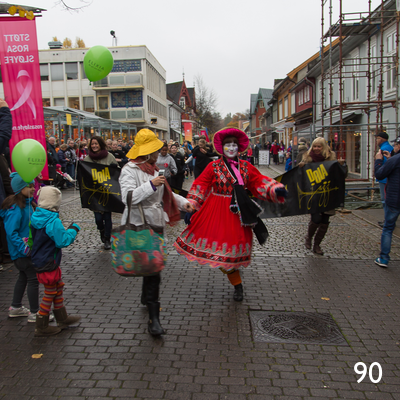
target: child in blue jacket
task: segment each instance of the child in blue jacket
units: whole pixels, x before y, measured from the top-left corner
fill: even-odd
[[[32,201],[35,189],[34,185],[34,181],[27,183],[22,179],[18,173],[15,172],[10,174],[11,184],[14,194],[9,196],[3,201],[0,214],[4,221],[4,224],[10,256],[19,272],[18,278],[14,288],[13,300],[9,309],[9,317],[28,317],[28,322],[35,322],[36,318],[36,314],[39,309],[39,284],[32,263],[30,255],[30,249],[27,243],[29,235],[29,225],[30,217],[33,213]],[[26,287],[30,310],[22,306],[22,300]]]
[[[63,291],[64,283],[62,279],[60,265],[62,254],[61,249],[68,246],[74,242],[76,236],[80,229],[77,224],[71,224],[66,230],[63,226],[58,213],[61,203],[61,191],[55,187],[49,186],[44,186],[38,192],[38,206],[31,219],[32,258],[33,264],[37,274],[38,281],[44,285],[44,294],[36,320],[35,336],[50,336],[58,333],[63,329],[79,321],[81,317],[68,315],[63,302]],[[53,304],[53,311],[58,327],[49,326],[49,314]]]

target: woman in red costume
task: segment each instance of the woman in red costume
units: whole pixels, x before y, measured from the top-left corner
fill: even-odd
[[[197,179],[193,183],[187,198],[197,212],[192,215],[188,226],[177,239],[174,245],[179,254],[185,255],[188,260],[204,265],[208,264],[213,268],[219,268],[224,272],[235,289],[233,297],[235,301],[243,301],[243,288],[239,268],[248,266],[251,261],[253,230],[260,244],[264,244],[268,235],[268,231],[259,217],[263,209],[247,195],[246,188],[257,198],[272,202],[283,203],[287,193],[283,185],[272,179],[263,175],[253,166],[249,162],[238,159],[238,155],[248,149],[249,141],[247,136],[242,130],[231,128],[224,128],[216,133],[213,138],[215,151],[223,157],[215,161],[211,162]]]

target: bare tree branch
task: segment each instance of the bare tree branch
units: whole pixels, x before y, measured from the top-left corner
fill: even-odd
[[[89,1],[85,0],[80,0],[81,3],[83,3],[83,5],[78,7],[73,7],[67,4],[68,3],[64,0],[58,0],[57,5],[61,5],[64,9],[70,12],[78,12],[92,4],[93,0]]]
[[[217,96],[214,91],[207,88],[203,81],[202,77],[200,75],[196,75],[194,79],[195,83],[196,110],[198,126],[207,128],[212,133],[217,131],[221,126],[221,118],[220,114],[216,111],[217,103],[218,103]]]

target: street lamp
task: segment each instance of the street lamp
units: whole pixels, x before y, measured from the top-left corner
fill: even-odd
[[[111,29],[110,34],[113,38],[112,41],[112,46],[117,46],[117,38],[114,30],[112,30]]]

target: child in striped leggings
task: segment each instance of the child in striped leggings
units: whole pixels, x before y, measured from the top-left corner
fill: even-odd
[[[49,336],[59,333],[62,329],[79,321],[81,316],[69,316],[64,306],[63,291],[64,283],[62,279],[60,265],[62,253],[61,248],[66,247],[73,243],[77,234],[81,228],[76,224],[71,224],[66,230],[63,226],[58,213],[61,203],[61,191],[55,187],[49,186],[44,186],[38,192],[38,206],[32,216],[31,221],[32,250],[31,254],[33,265],[37,274],[38,281],[44,285],[44,295],[36,319],[36,323],[35,336]],[[54,307],[53,312],[58,326],[49,326],[49,315],[53,303]]]

